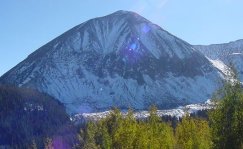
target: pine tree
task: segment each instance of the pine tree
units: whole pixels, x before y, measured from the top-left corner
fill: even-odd
[[[103,149],[111,149],[112,147],[112,140],[110,134],[108,133],[107,122],[107,118],[100,120],[97,125],[98,125],[98,131],[97,129],[96,139],[97,145],[98,145]]]
[[[174,140],[173,131],[172,127],[168,124],[165,123],[161,121],[161,119],[157,114],[157,108],[154,106],[153,105],[150,109],[150,115],[148,123],[147,132],[148,130],[148,136],[149,141],[148,144],[148,148],[160,149],[161,148],[171,149],[174,148]]]
[[[142,121],[138,122],[137,126],[136,137],[134,141],[134,149],[143,149],[148,148],[149,142],[148,130],[149,126],[146,122],[145,122]]]
[[[209,116],[212,129],[212,139],[213,137],[214,148],[227,149],[227,148],[236,149],[241,149],[243,146],[243,92],[240,83],[236,81],[230,84],[226,83],[224,87],[219,93],[215,100],[216,106],[216,108],[210,112],[210,116]]]
[[[120,123],[121,123],[117,129],[115,134],[114,135],[114,143],[116,148],[121,148],[121,149],[125,148],[130,149],[128,148],[133,148],[134,142],[136,135],[136,120],[134,119],[133,112],[130,110],[129,110],[127,115],[124,117]]]
[[[85,136],[84,149],[98,149],[98,146],[96,145],[95,136],[96,138],[97,127],[95,123],[91,122],[90,121],[87,125]]]
[[[54,149],[52,139],[50,138],[46,138],[44,145],[45,145],[45,149]]]
[[[74,145],[74,147],[75,149],[79,149],[83,148],[83,147],[85,143],[85,138],[84,140],[85,136],[85,133],[83,129],[80,129],[78,136],[77,134],[78,143]]]
[[[32,144],[27,148],[30,149],[38,149],[37,146],[36,142],[35,141],[34,139],[32,142]]]
[[[192,118],[187,115],[187,116],[183,118],[181,122],[177,125],[176,130],[176,136],[177,144],[177,148],[184,149],[207,149],[211,148],[212,143],[209,129],[209,126],[207,122],[208,121],[197,119]]]

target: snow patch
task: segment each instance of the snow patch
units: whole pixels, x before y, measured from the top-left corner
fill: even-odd
[[[180,106],[180,107],[174,109],[162,110],[157,110],[157,115],[160,117],[167,116],[176,117],[177,119],[181,118],[187,114],[191,115],[189,114],[197,113],[198,111],[207,110],[214,108],[215,104],[210,100],[208,100],[204,103],[200,104],[192,104],[184,106]],[[105,112],[91,113],[87,113],[77,114],[71,117],[71,120],[76,123],[80,123],[79,122],[84,120],[87,121],[97,121],[107,117],[107,116],[111,114],[112,111],[103,111]],[[137,111],[139,112],[134,112],[134,114],[133,116],[137,119],[145,119],[149,117],[150,116],[149,111]],[[122,112],[122,115],[127,115],[127,112]]]

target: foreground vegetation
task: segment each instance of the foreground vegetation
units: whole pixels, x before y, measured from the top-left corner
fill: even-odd
[[[208,118],[203,118],[191,117],[188,115],[178,121],[178,123],[173,127],[171,121],[162,121],[160,117],[157,116],[155,107],[151,107],[150,112],[150,118],[143,120],[136,120],[133,116],[131,109],[126,116],[122,115],[120,111],[116,109],[106,118],[96,122],[89,122],[86,127],[80,130],[79,137],[79,144],[74,147],[78,148],[91,149],[96,149],[100,148],[105,149],[109,149],[113,148],[118,149],[209,149],[213,148],[218,149],[243,149],[243,92],[240,83],[235,82],[234,85],[228,83],[215,97],[214,102],[216,103],[216,107],[208,112]]]
[[[21,89],[10,87],[0,87],[0,147],[11,148],[27,148],[34,149],[38,148],[55,149],[69,148],[84,149],[243,149],[243,91],[240,83],[236,83],[232,84],[226,84],[224,88],[217,93],[214,100],[216,104],[215,108],[207,112],[206,116],[202,117],[188,115],[180,119],[170,118],[161,118],[157,116],[156,107],[152,106],[150,109],[150,116],[146,119],[134,119],[132,110],[129,110],[127,115],[123,115],[118,109],[114,109],[112,113],[105,118],[98,121],[92,121],[76,126],[70,122],[63,105],[54,99],[50,97],[28,89]]]
[[[114,110],[112,114],[108,117],[97,122],[89,122],[85,128],[79,133],[80,143],[76,148],[92,149],[101,148],[107,149],[111,148],[122,149],[128,149],[132,148],[137,149],[143,149],[147,148],[152,149],[157,149],[192,148],[211,148],[212,146],[211,136],[208,123],[206,120],[192,118],[188,116],[183,118],[181,122],[178,123],[175,129],[172,127],[170,122],[164,122],[157,116],[156,112],[156,108],[152,107],[150,111],[150,117],[146,120],[135,120],[133,116],[131,111],[129,111],[127,116],[122,116],[119,110]]]

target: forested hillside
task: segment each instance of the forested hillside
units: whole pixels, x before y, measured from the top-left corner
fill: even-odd
[[[68,115],[66,114],[64,106],[60,102],[49,96],[38,92],[33,90],[13,87],[5,86],[0,86],[0,147],[5,146],[17,148],[25,148],[31,144],[37,144],[35,145],[43,148],[45,139],[48,138],[53,138],[55,137],[62,138],[63,132],[67,129],[71,130],[70,125],[71,124]],[[69,135],[68,133],[65,133],[65,137]]]

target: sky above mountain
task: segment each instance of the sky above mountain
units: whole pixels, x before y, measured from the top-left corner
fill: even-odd
[[[0,76],[25,58],[35,50],[61,34],[71,28],[89,19],[109,14],[119,10],[127,10],[136,12],[166,30],[184,40],[192,44],[202,44],[221,43],[235,40],[243,38],[243,9],[241,8],[243,5],[243,0],[202,0],[198,1],[192,0],[132,0],[107,0],[103,1],[99,0],[91,0],[87,1],[75,0],[70,1],[62,0],[43,0],[39,1],[33,0],[27,0],[23,1],[15,0],[1,0],[0,5]]]

